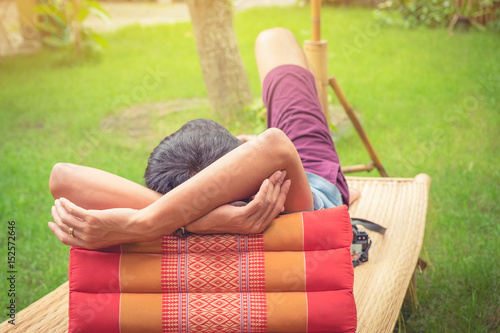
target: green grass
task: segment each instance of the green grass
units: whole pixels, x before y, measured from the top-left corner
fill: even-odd
[[[496,34],[471,32],[450,37],[445,30],[422,30],[408,31],[374,26],[368,10],[323,8],[323,37],[329,40],[330,73],[335,74],[348,98],[354,106],[379,155],[391,176],[408,177],[424,172],[433,177],[424,245],[431,265],[418,279],[419,308],[405,321],[407,332],[484,332],[500,330],[500,270],[497,264],[500,260],[499,187],[500,60],[500,40]],[[206,106],[193,106],[184,111],[165,115],[147,110],[137,118],[120,116],[124,108],[143,103],[202,97],[206,96],[190,24],[177,24],[167,26],[129,27],[106,36],[110,46],[100,62],[71,67],[57,66],[48,51],[32,56],[3,59],[0,64],[0,210],[4,228],[0,237],[1,257],[6,258],[7,220],[16,220],[16,300],[20,310],[67,280],[68,248],[59,243],[47,227],[53,202],[46,186],[52,165],[61,161],[84,164],[112,172],[140,183],[148,155],[160,139],[194,117],[213,117]],[[259,97],[260,89],[253,53],[254,40],[260,30],[277,25],[291,29],[301,42],[310,37],[308,8],[285,9],[256,9],[237,14],[235,21],[239,43],[255,97]],[[364,163],[369,160],[353,129],[349,127],[336,142],[343,165]],[[247,115],[247,123],[227,125],[234,134],[258,129]],[[159,71],[158,84],[142,90],[144,80],[151,80],[150,69]],[[0,291],[4,296],[9,286],[2,277]],[[114,120],[105,130],[101,126],[103,119]],[[2,271],[7,271],[4,258]],[[5,296],[1,307],[7,306]]]

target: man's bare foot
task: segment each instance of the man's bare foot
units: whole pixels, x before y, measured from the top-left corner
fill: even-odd
[[[349,203],[350,205],[358,199],[360,198],[361,192],[359,190],[355,189],[349,188]]]

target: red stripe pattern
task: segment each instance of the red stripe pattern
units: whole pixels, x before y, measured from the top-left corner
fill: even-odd
[[[244,236],[231,234],[218,234],[216,235],[189,235],[189,237],[184,238],[180,238],[170,235],[163,236],[162,241],[162,253],[166,254],[171,253],[205,253],[228,252],[261,252],[264,250],[263,245],[263,234],[248,235]],[[114,252],[112,248],[110,248],[110,252]]]
[[[178,253],[174,255],[163,255],[161,265],[162,287],[162,332],[266,332],[267,307],[265,293],[265,265],[263,249],[263,237],[253,236],[219,235],[215,237],[191,236],[187,238],[174,238],[167,236],[162,239],[162,253]],[[241,293],[229,293],[238,289]],[[206,294],[207,290],[214,291]]]

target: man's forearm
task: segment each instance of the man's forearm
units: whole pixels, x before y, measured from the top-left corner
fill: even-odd
[[[53,168],[49,180],[49,188],[54,199],[64,197],[79,206],[86,209],[96,209],[101,210],[115,208],[124,208],[141,209],[146,207],[163,196],[159,193],[151,190],[141,185],[121,177],[99,169],[67,163],[57,163]]]

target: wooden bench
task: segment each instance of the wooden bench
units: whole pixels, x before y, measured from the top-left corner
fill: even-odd
[[[373,243],[370,253],[369,261],[355,268],[354,292],[357,306],[358,318],[358,332],[392,332],[414,272],[423,241],[430,184],[430,177],[422,173],[414,178],[382,178],[346,177],[350,187],[361,191],[361,198],[350,207],[351,217],[363,218],[373,221],[387,228],[385,235],[369,232]],[[66,332],[68,328],[68,281],[55,290],[17,314],[15,327],[6,321],[0,324],[0,332]]]

